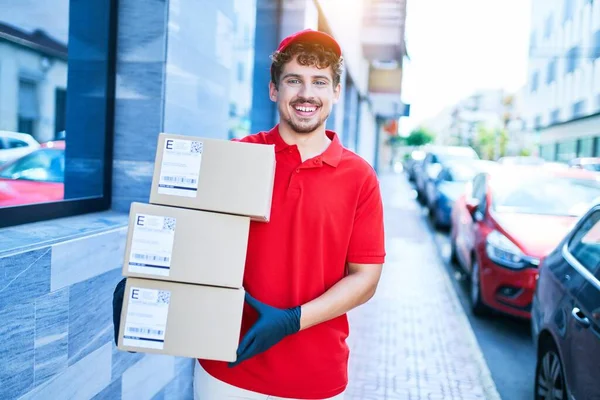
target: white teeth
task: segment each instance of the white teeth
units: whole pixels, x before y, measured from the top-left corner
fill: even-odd
[[[316,109],[316,107],[297,107],[295,108],[299,111],[306,112],[314,112]]]

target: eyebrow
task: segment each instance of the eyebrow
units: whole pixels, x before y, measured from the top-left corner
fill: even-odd
[[[282,81],[283,80],[290,77],[298,78],[302,78],[302,76],[298,74],[292,73],[288,73],[282,77]],[[324,75],[315,75],[310,78],[315,79],[324,79],[328,81],[332,81],[331,80],[328,76]]]

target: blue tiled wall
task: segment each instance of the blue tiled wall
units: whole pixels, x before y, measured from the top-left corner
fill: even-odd
[[[127,214],[132,201],[148,202],[158,132],[164,131],[227,138],[230,62],[226,48],[231,39],[233,0],[119,0],[119,17],[113,173],[113,207],[111,211],[5,229],[0,232],[0,344],[0,399],[130,399],[183,400],[192,398],[193,359],[119,352],[113,343],[112,292],[120,279],[126,232]],[[86,2],[72,0],[72,7],[84,6]],[[96,148],[85,154],[90,159],[95,158]],[[72,148],[83,146],[74,139]],[[81,120],[81,126],[95,122]],[[68,179],[81,179],[73,173]]]
[[[279,24],[280,12],[278,4],[280,0],[257,0],[256,30],[255,37],[255,62],[253,71],[253,90],[251,120],[251,132],[255,133],[261,131],[270,130],[277,121],[276,115],[277,111],[275,104],[270,100],[268,92],[268,87],[270,80],[270,69],[271,61],[269,57],[279,44]]]

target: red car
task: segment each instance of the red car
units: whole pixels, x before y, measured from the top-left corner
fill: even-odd
[[[64,198],[65,143],[65,141],[54,141],[42,144],[37,150],[4,165],[0,169],[0,207],[4,207],[28,204],[59,201]]]
[[[504,167],[477,175],[467,187],[466,192],[455,204],[452,211],[451,250],[452,259],[471,275],[470,295],[473,314],[482,315],[491,308],[501,312],[529,319],[531,315],[531,306],[540,263],[544,257],[554,249],[580,217],[585,213],[596,198],[600,197],[600,182],[597,174],[581,170],[550,170],[532,167]]]

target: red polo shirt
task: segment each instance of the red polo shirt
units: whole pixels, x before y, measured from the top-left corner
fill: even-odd
[[[295,145],[290,146],[282,140],[277,126],[270,131],[248,136],[241,141],[275,145],[276,159],[276,171],[270,223],[251,222],[244,281],[244,288],[257,299],[270,305],[285,308],[301,305],[317,298],[345,276],[347,262],[365,264],[383,264],[385,255],[384,242],[383,211],[377,175],[369,164],[354,153],[343,148],[335,132],[326,131],[332,142],[322,154],[303,162]],[[348,318],[344,315],[289,336],[268,350],[232,368],[223,362],[200,360],[201,364],[208,373],[220,380],[241,388],[273,396],[306,399],[321,399],[334,396],[344,391],[347,385],[347,366],[349,351],[345,340],[349,333]],[[242,334],[246,332],[255,320],[257,314],[246,304],[242,324]]]

